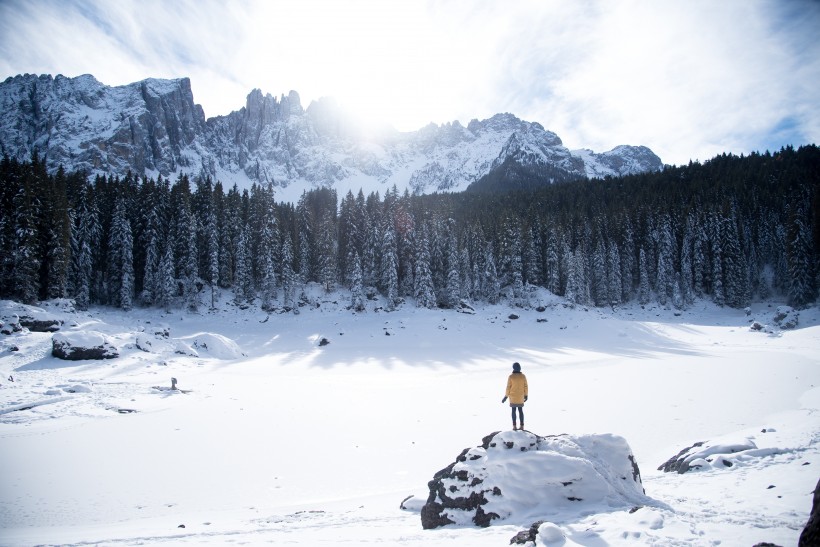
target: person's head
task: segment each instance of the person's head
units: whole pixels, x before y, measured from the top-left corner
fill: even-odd
[[[520,372],[521,370],[521,366],[518,362],[514,362],[512,366],[514,372]]]

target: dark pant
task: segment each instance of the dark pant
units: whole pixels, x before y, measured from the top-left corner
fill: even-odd
[[[518,415],[520,418],[520,422],[523,427],[524,421],[523,405],[515,405],[517,406],[512,406],[512,420],[515,425],[516,421],[516,410],[518,411]]]

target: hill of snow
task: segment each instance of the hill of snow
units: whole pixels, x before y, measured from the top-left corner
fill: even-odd
[[[316,292],[298,314],[235,308],[225,296],[218,311],[194,313],[136,309],[128,313],[104,307],[75,313],[65,301],[45,302],[27,312],[62,320],[61,332],[98,332],[119,351],[117,359],[66,361],[51,356],[53,333],[24,330],[0,335],[0,445],[4,457],[0,482],[0,545],[140,544],[218,545],[230,542],[311,545],[367,544],[500,546],[541,519],[536,540],[545,545],[753,545],[762,541],[794,546],[808,516],[820,467],[820,310],[801,310],[797,329],[781,330],[772,322],[778,304],[755,303],[748,313],[704,303],[684,312],[637,306],[614,310],[574,307],[545,292],[533,299],[544,311],[485,305],[471,314],[404,306],[395,312],[346,310],[349,294]],[[510,364],[518,360],[529,380],[530,396],[525,408],[527,428],[545,438],[566,434],[572,439],[623,438],[640,466],[644,495],[628,494],[629,503],[563,505],[551,513],[526,504],[527,492],[516,492],[515,502],[502,506],[509,515],[487,528],[456,524],[424,531],[419,515],[432,477],[462,451],[495,430],[513,442],[508,406],[501,403]],[[694,468],[684,474],[657,469],[679,453]],[[516,481],[530,481],[536,491],[542,470],[528,459]],[[24,313],[20,305],[2,301],[0,317]],[[501,491],[510,487],[510,473],[499,476]],[[755,321],[768,328],[752,330]]]

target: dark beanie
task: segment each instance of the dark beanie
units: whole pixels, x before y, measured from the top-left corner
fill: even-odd
[[[513,371],[518,372],[520,372],[521,368],[521,366],[518,362],[514,362],[512,368],[513,366]]]

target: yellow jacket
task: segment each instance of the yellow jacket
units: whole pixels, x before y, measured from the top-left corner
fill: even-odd
[[[528,385],[526,377],[523,373],[518,372],[518,373],[515,372],[509,375],[505,396],[508,397],[511,405],[516,404],[524,404],[525,397],[528,396]]]

